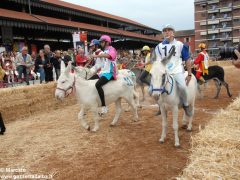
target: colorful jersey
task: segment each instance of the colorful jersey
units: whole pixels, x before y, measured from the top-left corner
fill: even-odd
[[[157,57],[158,58],[156,59],[161,61],[164,57],[168,56],[174,44],[175,48],[175,52],[170,60],[166,65],[166,67],[167,71],[171,74],[183,73],[184,71],[183,64],[182,66],[182,61],[185,61],[189,59],[190,58],[189,51],[189,47],[181,42],[175,39],[171,42],[169,42],[165,40],[161,43],[155,48],[155,52]]]
[[[104,51],[103,53],[110,55],[110,56],[109,60],[108,58],[104,58],[104,62],[100,72],[99,75],[100,77],[104,76],[105,77],[109,80],[110,80],[112,76],[115,80],[116,78],[116,74],[117,70],[116,61],[117,52],[116,52],[115,48],[111,47],[113,46],[108,46]]]
[[[145,65],[145,70],[148,72],[150,72],[152,65],[151,63],[147,65]],[[150,53],[148,53],[145,58],[145,63],[146,63],[150,62]]]

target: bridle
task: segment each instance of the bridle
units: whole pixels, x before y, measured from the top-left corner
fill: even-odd
[[[61,88],[57,87],[56,89],[60,90],[64,92],[65,97],[67,97],[74,91],[76,79],[75,80],[75,75],[74,77],[74,81],[72,85],[73,86],[71,86],[66,89]],[[66,92],[70,90],[71,88],[71,92],[69,93]]]
[[[172,82],[174,81],[172,76],[167,74],[167,73],[164,74],[166,79],[163,83],[162,81],[162,86],[159,88],[154,88],[152,89],[153,93],[155,91],[162,93],[161,94],[167,93],[165,94],[170,95],[172,92],[174,83]],[[171,86],[170,91],[167,90],[166,87],[167,84],[170,84]],[[171,83],[170,81],[171,79]]]

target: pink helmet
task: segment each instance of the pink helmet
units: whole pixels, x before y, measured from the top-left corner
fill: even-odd
[[[102,35],[99,40],[101,43],[101,41],[105,41],[111,43],[111,39],[110,36],[106,35]]]

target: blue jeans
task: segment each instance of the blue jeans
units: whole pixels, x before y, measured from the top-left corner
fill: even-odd
[[[24,74],[25,82],[26,80],[27,85],[29,85],[29,75],[30,71],[29,68],[25,67],[27,66],[25,66],[21,65],[17,66],[17,70],[19,74],[19,77],[17,78],[22,79],[22,74]]]
[[[45,72],[44,68],[40,67],[39,67],[38,71],[40,74],[40,82],[41,84],[44,80],[45,82]]]

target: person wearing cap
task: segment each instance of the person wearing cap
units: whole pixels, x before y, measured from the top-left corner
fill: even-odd
[[[90,57],[90,61],[87,62],[86,66],[90,66],[92,67],[91,69],[91,73],[96,74],[99,69],[101,69],[101,65],[102,67],[103,62],[102,58],[98,58],[92,59]],[[100,40],[94,39],[90,42],[89,49],[89,54],[96,55],[98,55],[103,52],[99,47],[100,44],[99,41]]]
[[[189,52],[189,47],[181,42],[176,40],[174,37],[174,34],[175,30],[173,26],[169,24],[166,24],[162,30],[163,31],[164,41],[160,43],[160,44],[156,46],[155,51],[157,58],[157,60],[162,60],[164,57],[168,56],[172,49],[174,45],[175,47],[175,52],[170,60],[166,65],[166,68],[169,74],[173,75],[173,76],[180,91],[183,103],[183,108],[188,116],[192,116],[192,112],[187,101],[187,86],[189,83],[191,79],[192,74],[191,71],[191,64]],[[188,73],[187,77],[185,78],[184,74],[184,70],[182,61],[185,61],[186,66]]]
[[[201,50],[201,51],[198,55],[196,59],[195,58],[194,63],[196,70],[196,78],[200,81],[201,85],[203,83],[205,83],[205,81],[203,77],[203,75],[208,74],[209,58],[209,56],[207,52],[206,51],[206,45],[205,43],[201,43],[200,42],[199,47]]]
[[[150,86],[150,81],[149,83],[146,79],[149,74],[152,65],[150,59],[150,47],[145,45],[146,46],[143,46],[142,50],[141,50],[143,54],[145,57],[144,66],[144,70],[141,75],[140,77],[140,81],[143,83],[148,84],[146,85]]]
[[[103,64],[99,73],[91,78],[89,79],[99,79],[96,83],[95,85],[99,95],[101,102],[102,105],[101,114],[104,114],[108,112],[108,108],[106,107],[105,100],[104,92],[102,88],[102,86],[106,84],[110,81],[112,80],[116,80],[116,72],[117,68],[116,63],[116,59],[117,53],[115,48],[111,46],[111,40],[110,36],[106,35],[102,35],[99,40],[101,48],[102,48],[103,52],[97,55],[93,55],[89,56],[93,59],[96,58],[102,58],[103,60]]]

